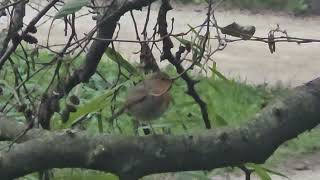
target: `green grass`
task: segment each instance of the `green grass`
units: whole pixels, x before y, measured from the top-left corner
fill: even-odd
[[[279,11],[292,12],[297,14],[300,13],[307,13],[309,9],[308,4],[310,4],[309,0],[224,0],[220,5],[220,7],[233,8],[237,8],[257,11],[266,10]],[[184,4],[191,3],[193,3],[198,4],[208,2],[208,0],[175,0]]]
[[[257,86],[249,85],[245,82],[232,80],[226,81],[219,79],[200,77],[194,77],[200,81],[196,87],[198,92],[208,105],[210,120],[214,127],[225,125],[234,126],[240,125],[250,119],[253,115],[261,110],[262,106],[270,101],[277,96],[289,90],[285,89],[279,89],[262,86]],[[166,114],[160,119],[154,122],[154,127],[158,133],[163,133],[162,129],[171,129],[171,134],[194,133],[204,130],[204,125],[198,105],[194,103],[193,99],[185,93],[186,89],[185,82],[179,79],[175,82],[171,91],[174,101]],[[110,124],[102,120],[103,126],[99,127],[98,119],[104,120],[111,116],[110,105],[121,106],[127,88],[133,85],[131,81],[120,90],[115,102],[111,102],[111,98],[101,100],[105,108],[102,109],[100,116],[93,112],[91,118],[81,125],[89,132],[93,134],[99,133],[98,129],[102,128],[105,133],[133,135],[133,128],[130,117],[126,115],[122,115],[115,124]],[[117,76],[118,68],[115,63],[104,58],[97,70],[106,78],[107,82],[96,74],[90,79],[89,83],[79,85],[71,94],[77,94],[80,98],[81,103],[80,106],[84,106],[95,98],[106,92],[109,87],[117,81]],[[289,157],[302,155],[307,153],[311,153],[320,148],[319,137],[320,139],[320,129],[314,129],[313,131],[302,134],[295,140],[289,141],[280,147],[266,164],[271,167]],[[86,170],[72,169],[65,169],[63,170],[55,170],[55,180],[72,179],[115,179],[112,175],[99,172]],[[34,89],[35,96],[41,95],[45,90],[48,83],[51,79],[55,66],[53,66],[34,76],[27,84],[28,88]],[[10,65],[6,65],[6,75],[0,73],[1,80],[6,81],[10,86],[14,87],[14,78]],[[52,54],[45,52],[41,52],[39,56],[35,61],[47,62],[52,58]],[[0,97],[0,108],[5,103],[7,98],[10,94],[10,90],[4,87],[4,95]],[[22,66],[18,67],[24,78],[26,69],[23,61],[17,57],[13,60]],[[13,108],[9,113],[9,115],[23,119],[21,114]],[[59,114],[55,114],[55,127],[59,128],[61,124]],[[167,68],[166,71],[173,76],[176,75],[172,68]],[[61,101],[62,110],[65,105],[66,98]],[[37,175],[29,175],[26,179],[34,179]],[[79,66],[79,62],[75,61],[71,67]],[[122,83],[126,79],[122,77],[118,80]],[[14,107],[16,102],[14,99],[10,105]],[[129,74],[123,68],[122,72],[129,76]],[[41,65],[35,65],[35,69],[41,68]],[[162,175],[150,177],[158,177],[160,180]],[[62,73],[66,73],[65,69]]]
[[[305,155],[311,154],[315,152],[320,150],[320,145],[319,141],[320,137],[320,130],[319,128],[315,128],[309,132],[306,132],[300,135],[295,139],[288,141],[282,145],[276,151],[270,158],[267,162],[267,165],[272,166],[273,166],[287,159],[293,158],[297,158],[297,159],[304,156]]]
[[[307,6],[307,1],[303,0],[226,0],[225,2],[230,5],[246,9],[256,9],[261,10],[266,9],[279,11],[283,11],[283,10],[287,11],[291,11],[293,12],[306,10]]]

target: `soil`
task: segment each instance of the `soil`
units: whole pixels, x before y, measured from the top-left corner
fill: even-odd
[[[317,153],[303,155],[299,158],[295,158],[289,159],[272,168],[271,169],[281,173],[285,175],[291,179],[292,180],[319,180],[320,178],[320,152],[315,152]],[[236,173],[226,173],[223,175],[216,176],[212,177],[212,180],[244,180],[245,178],[243,174],[244,173],[238,172]],[[272,180],[288,180],[287,178],[278,176],[276,175],[272,175]],[[253,174],[251,180],[261,180],[254,174]]]
[[[218,69],[223,72],[226,76],[245,80],[250,83],[260,84],[265,83],[290,85],[294,86],[299,85],[320,76],[319,68],[320,64],[319,56],[320,54],[319,47],[319,43],[312,43],[299,45],[295,43],[281,43],[277,44],[276,53],[272,54],[269,52],[267,44],[259,42],[245,41],[228,44],[225,50],[217,53],[212,57],[217,63]],[[289,36],[320,39],[320,16],[301,18],[296,17],[285,14],[265,12],[258,14],[252,14],[248,12],[235,10],[229,11],[220,10],[215,14],[220,26],[224,26],[234,22],[244,25],[252,25],[256,26],[256,36],[261,36],[266,37],[269,31],[275,28],[278,23],[282,29],[287,30]],[[188,5],[174,4],[174,10],[169,12],[168,17],[169,20],[174,17],[174,33],[186,32],[188,29],[188,24],[195,26],[200,24],[204,21],[206,12],[205,7],[200,5]],[[119,39],[128,39],[135,40],[135,33],[133,29],[133,21],[128,13],[120,19],[120,26]],[[139,44],[129,43],[115,43],[115,45],[130,61],[137,61],[140,57],[134,53],[140,50]],[[69,38],[64,36],[64,23],[60,20],[56,20],[53,24],[52,35],[48,44],[52,44],[63,43]],[[77,30],[80,37],[91,30],[95,25],[91,15],[80,19],[77,23]],[[135,18],[140,33],[144,24],[147,11],[144,9],[141,11],[134,11]],[[47,35],[50,22],[40,27],[37,36],[41,43],[46,43]],[[152,7],[150,18],[149,34],[153,33],[153,27],[156,22],[158,4]],[[35,11],[28,10],[26,19],[30,19],[34,16]],[[155,57],[159,60],[159,53],[155,52]],[[86,13],[88,10],[82,10],[81,13]],[[164,61],[161,65],[167,65]]]
[[[295,43],[278,43],[276,48],[276,53],[271,54],[266,43],[247,41],[242,42],[230,43],[225,50],[217,53],[213,56],[219,70],[229,77],[247,81],[249,83],[259,84],[263,83],[288,85],[293,86],[300,85],[319,76],[319,72],[320,62],[319,58],[320,52],[318,43],[303,44],[299,45]],[[252,25],[256,26],[256,36],[261,36],[266,37],[269,31],[275,28],[278,23],[282,29],[287,30],[289,36],[308,38],[316,38],[320,39],[320,16],[315,16],[302,18],[291,16],[287,14],[264,12],[257,14],[253,14],[245,11],[233,10],[229,11],[219,10],[215,15],[220,26],[224,26],[234,22],[244,25]],[[174,17],[174,33],[186,32],[188,29],[188,24],[195,26],[200,24],[204,21],[206,14],[206,8],[201,5],[191,5],[173,4],[173,10],[168,13],[168,20]],[[120,18],[120,26],[119,39],[128,39],[135,40],[136,37],[133,28],[133,22],[129,13]],[[115,47],[119,49],[122,54],[131,61],[135,61],[139,60],[139,56],[135,53],[140,50],[139,44],[131,43],[115,43]],[[64,23],[60,20],[54,21],[49,44],[52,45],[66,42],[68,38],[64,36]],[[87,33],[96,25],[90,16],[85,16],[77,21],[76,27],[79,37],[83,37],[85,33]],[[51,20],[38,28],[37,37],[40,43],[46,44],[48,32]],[[135,19],[140,32],[144,25],[146,13],[146,7],[141,11],[134,11]],[[148,30],[150,35],[153,31],[153,27],[156,23],[157,9],[159,5],[155,4],[152,8]],[[27,21],[32,19],[36,12],[29,7],[25,18]],[[0,17],[0,30],[2,26],[3,28],[6,21]],[[159,60],[159,53],[155,50],[155,57]],[[83,14],[88,12],[85,8],[80,12]],[[165,62],[161,62],[162,67],[168,64]],[[41,5],[34,4],[35,9]],[[54,14],[57,12],[53,11],[50,13]],[[44,18],[43,23],[44,21],[49,18]]]
[[[217,63],[217,68],[228,77],[247,81],[249,83],[257,84],[266,83],[274,85],[286,85],[295,86],[300,85],[320,76],[320,43],[303,44],[299,45],[295,43],[285,43],[277,44],[277,48],[276,53],[270,54],[267,44],[259,42],[244,41],[229,44],[225,50],[217,53],[212,57]],[[217,20],[220,26],[224,26],[234,22],[244,25],[255,25],[257,30],[255,35],[266,37],[270,29],[274,29],[278,23],[281,28],[287,30],[290,36],[308,38],[313,38],[320,39],[320,16],[300,18],[284,14],[266,12],[258,14],[253,14],[248,12],[236,10],[228,11],[220,10],[216,12]],[[320,152],[298,159],[290,159],[279,166],[282,172],[286,174],[293,180],[320,180]],[[204,6],[198,5],[188,5],[174,4],[174,10],[169,12],[168,19],[174,18],[174,33],[186,32],[188,29],[188,24],[195,26],[200,24],[204,21],[206,14],[206,10]],[[128,39],[135,40],[135,33],[133,29],[133,23],[129,13],[120,19],[120,26],[119,39]],[[50,45],[63,43],[68,39],[64,35],[64,23],[60,20],[55,20],[49,41]],[[115,43],[115,47],[127,58],[131,61],[139,60],[139,56],[134,53],[140,50],[139,45],[131,43]],[[92,29],[95,24],[91,17],[88,16],[80,19],[77,23],[78,36],[82,37]],[[40,43],[45,45],[51,21],[49,21],[40,26],[36,35]],[[140,11],[134,11],[135,18],[139,29],[142,30],[145,21],[146,9]],[[156,22],[157,10],[158,4],[152,7],[148,30],[149,34],[153,33],[152,29]],[[25,19],[30,21],[37,12],[28,7]],[[5,27],[6,20],[0,17],[0,29]],[[215,177],[214,180],[227,179],[224,177]],[[233,175],[234,179],[245,179]],[[155,57],[158,59],[160,53],[155,53]],[[274,177],[274,180],[279,180],[284,178]],[[86,13],[88,10],[82,10],[81,13]],[[43,23],[49,18],[44,18]],[[168,63],[163,62],[163,67]],[[36,3],[34,7],[39,8]],[[52,10],[52,14],[56,13]]]

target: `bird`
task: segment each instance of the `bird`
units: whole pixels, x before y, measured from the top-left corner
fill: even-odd
[[[143,123],[147,123],[151,126],[150,122],[159,118],[165,113],[169,106],[172,99],[170,92],[170,89],[173,83],[169,76],[165,72],[157,71],[146,76],[146,79],[142,81],[128,90],[123,107],[118,110],[109,120],[111,121],[119,116],[124,113],[131,115],[136,121]]]

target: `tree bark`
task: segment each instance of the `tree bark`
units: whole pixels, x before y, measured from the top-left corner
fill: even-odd
[[[205,130],[199,134],[190,134],[171,136],[162,135],[138,137],[130,136],[98,135],[93,136],[83,132],[73,132],[69,130],[62,132],[51,132],[44,130],[31,130],[27,133],[25,141],[15,145],[8,151],[1,151],[0,156],[0,177],[5,180],[19,177],[36,171],[54,168],[84,168],[111,172],[123,177],[131,177],[138,178],[149,174],[167,172],[198,170],[207,170],[229,166],[236,166],[247,162],[264,163],[282,143],[297,136],[302,132],[310,130],[320,123],[320,78],[319,78],[293,90],[284,97],[280,97],[261,111],[251,120],[241,126],[232,128],[228,127],[219,129]],[[11,119],[0,115],[0,140],[13,140],[22,127]]]

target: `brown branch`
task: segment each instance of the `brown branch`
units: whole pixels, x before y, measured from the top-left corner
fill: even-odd
[[[27,1],[28,0],[20,0],[16,1],[12,3],[4,5],[1,5],[0,7],[0,11],[1,11],[12,6],[14,6],[20,3],[23,3]],[[8,2],[10,2],[9,0]]]
[[[0,59],[6,51],[10,40],[13,40],[18,39],[18,32],[23,26],[23,19],[25,15],[25,3],[23,3],[19,1],[16,1],[20,3],[18,3],[14,2],[15,7],[14,8],[14,12],[12,16],[11,14],[11,21],[10,23],[8,32],[6,38],[2,41],[4,42],[0,42],[1,43],[3,47],[0,51]],[[1,59],[0,61],[0,71],[1,69]]]
[[[310,130],[320,123],[320,78],[294,89],[284,97],[279,98],[261,111],[251,120],[239,127],[207,130],[199,134],[172,136],[161,135],[140,137],[112,135],[99,135],[93,136],[83,132],[52,132],[34,129],[29,131],[26,135],[28,141],[13,146],[10,151],[4,151],[0,153],[0,176],[3,180],[16,178],[36,171],[55,168],[77,167],[105,171],[114,173],[125,179],[132,177],[136,179],[149,174],[167,172],[198,170],[209,170],[229,166],[236,166],[247,162],[264,163],[282,143],[297,136],[302,132]],[[21,129],[21,125],[11,119],[0,115],[0,140],[13,139]],[[35,130],[39,134],[37,137]]]
[[[2,55],[1,53],[0,60],[0,72],[2,68],[2,67],[14,51],[15,51],[19,44],[23,39],[22,37],[26,36],[29,32],[37,23],[51,8],[58,0],[52,0],[38,13],[36,17],[32,19],[25,29],[21,34],[19,37],[20,38],[15,38],[13,43]]]
[[[97,25],[97,39],[93,41],[91,46],[85,58],[85,62],[83,64],[79,69],[75,70],[73,74],[64,82],[62,82],[52,89],[52,91],[47,94],[45,94],[38,111],[38,119],[41,124],[44,128],[49,129],[50,127],[50,120],[55,111],[52,107],[56,106],[59,102],[58,101],[72,90],[77,84],[88,82],[91,76],[95,73],[100,60],[106,49],[110,43],[110,41],[105,41],[99,40],[99,38],[106,39],[112,38],[115,29],[118,21],[122,15],[131,10],[138,9],[151,3],[156,0],[138,0],[128,1],[114,0],[112,4],[106,11],[104,15],[98,20]]]
[[[176,54],[176,56],[173,56],[171,49],[173,48],[173,44],[169,36],[168,35],[166,17],[168,11],[172,9],[172,8],[168,1],[167,0],[163,0],[159,11],[158,18],[159,29],[158,31],[160,35],[161,38],[164,37],[163,42],[163,53],[161,59],[163,60],[167,59],[170,63],[174,65],[178,73],[181,74],[182,79],[184,79],[187,85],[188,89],[187,94],[189,94],[195,101],[198,105],[199,105],[206,128],[209,129],[211,128],[211,124],[209,118],[207,109],[207,105],[201,98],[195,89],[195,84],[196,86],[197,81],[193,80],[185,71],[185,70],[181,64],[180,61],[181,54],[186,50],[182,48],[179,48],[179,50]]]

